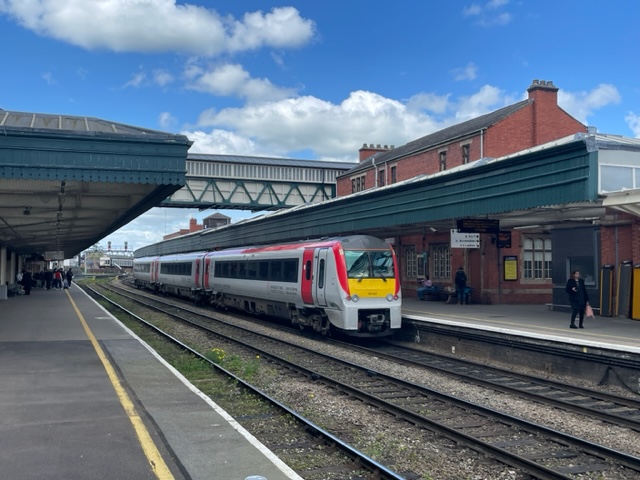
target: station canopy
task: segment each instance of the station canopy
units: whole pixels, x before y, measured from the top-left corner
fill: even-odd
[[[185,185],[187,151],[192,144],[186,136],[145,129],[94,118],[0,110],[0,246],[18,254],[41,255],[50,260],[60,260],[73,257],[158,204]]]

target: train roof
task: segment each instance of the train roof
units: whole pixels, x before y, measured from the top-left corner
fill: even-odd
[[[296,249],[313,246],[327,246],[338,243],[345,249],[354,250],[383,249],[389,248],[388,243],[381,239],[373,236],[365,235],[349,235],[351,236],[332,237],[304,240],[267,245],[243,246],[220,250],[226,254],[235,253],[241,254],[262,251],[271,251]],[[163,259],[179,260],[196,255],[208,253],[216,254],[219,251],[187,252],[162,256]],[[146,257],[136,257],[136,260],[144,260],[149,261],[159,256],[150,256]]]

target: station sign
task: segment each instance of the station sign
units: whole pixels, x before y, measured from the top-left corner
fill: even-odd
[[[451,248],[480,248],[480,233],[468,233],[460,232],[456,229],[451,229]]]
[[[499,234],[499,220],[476,218],[465,218],[457,220],[457,230],[463,233],[484,233]]]
[[[62,251],[48,251],[44,253],[44,258],[47,260],[64,260],[64,252]]]

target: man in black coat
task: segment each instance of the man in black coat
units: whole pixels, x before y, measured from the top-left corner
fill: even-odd
[[[457,298],[460,305],[463,305],[465,302],[466,291],[467,281],[467,276],[462,266],[460,266],[456,272],[454,279],[454,281],[457,293]]]
[[[575,318],[579,313],[579,328],[584,328],[583,324],[586,306],[589,304],[589,297],[584,282],[580,277],[580,272],[577,270],[572,272],[571,277],[567,280],[566,291],[569,295],[569,299],[572,309],[570,328],[578,328],[575,324]]]
[[[22,283],[25,293],[25,295],[30,295],[31,290],[33,285],[33,281],[31,272],[27,270],[28,271],[24,271],[23,276]]]

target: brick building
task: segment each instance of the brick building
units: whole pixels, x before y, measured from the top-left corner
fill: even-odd
[[[497,158],[552,141],[575,133],[587,131],[587,127],[560,108],[557,103],[558,88],[550,81],[534,80],[528,90],[528,99],[462,123],[451,126],[398,147],[366,144],[359,151],[360,164],[338,178],[337,186],[338,196],[343,196],[370,188],[407,180],[421,174],[429,174],[445,170],[483,158]]]
[[[444,129],[398,147],[365,144],[359,151],[360,164],[338,178],[337,187],[338,197],[411,179],[424,174],[431,174],[452,169],[480,159],[503,157],[574,134],[587,132],[587,127],[559,107],[557,101],[558,88],[550,81],[534,80],[527,90],[529,98],[490,113]],[[389,231],[387,238],[392,239],[402,260],[401,268],[404,295],[412,295],[420,279],[427,275],[437,284],[450,285],[456,269],[461,266],[466,270],[470,285],[474,288],[473,301],[487,303],[546,303],[552,301],[552,233],[543,227],[511,231],[511,247],[498,249],[485,247],[496,244],[497,238],[486,238],[481,249],[451,248],[451,229],[456,227],[453,223],[441,230],[427,229],[420,235],[404,235],[400,232]],[[502,285],[500,263],[502,256],[518,258],[518,279]]]
[[[198,224],[197,219],[191,218],[189,222],[189,229],[180,229],[179,231],[168,234],[163,236],[163,240],[167,240],[173,238],[203,230],[203,225]]]

